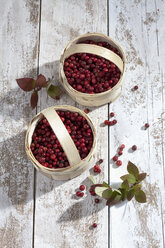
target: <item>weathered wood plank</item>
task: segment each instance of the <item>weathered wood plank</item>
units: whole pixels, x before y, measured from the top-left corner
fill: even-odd
[[[35,226],[35,247],[48,247],[46,248],[56,247],[61,248],[82,247],[108,247],[108,210],[103,204],[93,205],[94,199],[90,197],[88,191],[90,183],[87,178],[90,173],[87,171],[80,176],[68,182],[55,182],[37,173],[36,184],[36,203]],[[107,9],[105,0],[96,2],[92,0],[88,1],[44,1],[42,3],[41,30],[40,65],[40,72],[49,77],[55,76],[55,81],[58,81],[59,58],[63,48],[68,41],[78,35],[89,31],[91,32],[95,31],[105,33],[107,32]],[[102,121],[100,117],[107,118],[108,112],[108,105],[93,110],[90,114],[96,126],[98,141],[96,156],[96,160],[101,157],[105,160],[102,166],[104,172],[100,177],[103,181],[103,178],[107,179],[108,173],[108,132],[107,128],[101,128],[100,125]],[[49,106],[57,104],[69,104],[78,106],[68,96],[64,95],[61,100],[57,102],[49,99],[45,100],[47,96],[42,92],[39,109],[43,109]],[[82,182],[87,186],[87,193],[83,199],[79,200],[75,199],[75,191]],[[98,224],[98,228],[94,230],[90,230],[90,226],[95,220]]]
[[[128,159],[137,164],[140,169],[147,172],[148,176],[144,184],[144,188],[147,193],[148,199],[147,204],[141,205],[134,201],[126,204],[111,208],[110,213],[111,230],[110,235],[110,247],[116,248],[120,247],[124,248],[129,247],[145,247],[164,248],[164,229],[163,225],[164,219],[163,215],[165,210],[164,205],[165,194],[164,187],[164,161],[163,157],[164,133],[163,127],[164,113],[163,88],[164,45],[163,40],[165,29],[163,22],[163,14],[165,10],[165,6],[164,1],[121,1],[115,3],[109,0],[109,30],[110,34],[115,40],[119,42],[126,52],[128,62],[125,82],[122,95],[110,108],[115,112],[119,124],[112,128],[110,139],[111,140],[110,155],[112,158],[121,142],[127,146],[121,159],[124,165],[116,169],[111,162],[111,182],[118,182],[120,177],[126,170],[126,166]],[[132,154],[129,148],[136,143],[138,150]],[[143,127],[146,122],[150,122],[150,128],[145,131]],[[132,92],[131,89],[135,85],[139,86],[138,91]]]
[[[25,131],[32,116],[29,104],[29,94],[21,92],[16,83],[15,79],[29,74],[31,76],[36,74],[37,60],[38,32],[39,6],[39,1],[26,1],[1,1],[0,16],[0,64],[0,139],[0,247],[7,248],[11,248],[15,247],[20,248],[28,248],[32,246],[33,214],[33,167],[25,155],[24,146]]]

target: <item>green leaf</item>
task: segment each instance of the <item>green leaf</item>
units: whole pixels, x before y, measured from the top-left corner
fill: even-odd
[[[127,194],[127,200],[129,201],[133,198],[135,194],[135,190],[134,189],[130,189]]]
[[[146,197],[145,193],[141,190],[136,192],[135,193],[135,197],[136,201],[138,201],[140,203],[145,203],[146,201]]]
[[[37,106],[38,100],[38,92],[36,91],[34,91],[31,96],[31,101],[30,99],[31,105],[32,110],[33,109]]]
[[[112,190],[111,189],[107,189],[103,191],[102,196],[103,198],[108,200],[111,196],[112,194]]]
[[[34,83],[33,84],[34,80],[33,78],[19,78],[21,79],[16,79],[17,83],[22,90],[28,92],[28,91],[32,91],[34,88],[33,89]]]
[[[134,175],[130,174],[126,174],[126,175],[120,177],[123,181],[128,180],[128,183],[133,184],[136,182],[136,179]]]
[[[110,188],[109,184],[108,184],[105,182],[103,182],[103,185],[106,187]]]
[[[146,178],[147,173],[140,173],[138,176],[138,181],[140,182]]]
[[[121,195],[121,191],[118,189],[114,189],[113,193],[114,192],[118,193],[117,194]]]
[[[54,99],[56,99],[56,97],[61,95],[62,91],[58,86],[55,86],[51,84],[51,85],[48,86],[47,91],[48,95]]]
[[[91,175],[90,174],[89,178],[92,182],[94,185],[96,183],[95,178]]]
[[[127,196],[127,192],[129,192],[125,189],[121,189],[120,192],[121,190],[121,200],[124,201],[125,200]]]
[[[124,189],[128,190],[129,188],[129,184],[127,178],[126,181],[125,179],[121,185],[121,188]]]
[[[129,161],[127,166],[127,170],[129,173],[130,174],[134,175],[136,179],[138,179],[139,171],[137,167],[136,168],[136,164],[135,166],[132,162]]]
[[[115,191],[113,191],[111,197],[107,200],[106,205],[111,206],[117,203],[121,200],[122,195],[120,195]]]
[[[101,187],[97,186],[99,187],[95,187],[95,192],[98,196],[103,197],[103,193],[106,189],[107,191],[107,187]],[[104,194],[105,194],[105,193],[104,192]]]

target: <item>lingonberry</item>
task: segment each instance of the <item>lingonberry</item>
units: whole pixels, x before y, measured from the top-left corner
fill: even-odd
[[[123,143],[120,147],[120,149],[124,149],[125,147],[125,145]]]
[[[132,148],[133,151],[137,150],[137,146],[135,145],[133,145]]]
[[[146,129],[149,128],[149,123],[146,123],[145,126]]]
[[[114,125],[113,124],[113,121],[109,121],[108,124],[110,126]]]
[[[116,162],[117,166],[121,166],[122,164],[122,162],[123,161],[119,160]]]
[[[87,107],[85,110],[84,108],[84,111],[87,115],[90,111]]]
[[[80,192],[80,197],[83,197],[84,196],[84,192]]]
[[[122,150],[119,150],[118,154],[120,157],[123,153]]]
[[[67,167],[70,165],[61,145],[49,124],[44,116],[38,123],[35,129],[32,137],[31,150],[34,156],[39,162],[43,166],[54,169],[57,168],[62,168]],[[81,159],[84,159],[89,153],[92,147],[93,143],[93,135],[92,130],[88,123],[86,119],[77,113],[75,113],[68,111],[62,111],[60,110],[56,112],[60,117],[66,128],[70,134],[79,152]]]
[[[110,61],[96,55],[83,53],[77,53],[65,59],[64,66],[64,72],[69,84],[75,89],[83,93],[87,93],[89,94],[105,92],[105,91],[109,90],[115,86],[118,82],[120,78],[121,73],[118,67]],[[104,47],[116,53],[117,55],[121,57],[121,56],[118,50],[106,42],[96,42],[89,40],[88,40],[81,42],[87,44],[92,44]]]
[[[82,192],[78,191],[76,192],[76,196],[80,197],[81,193]]]
[[[95,199],[95,203],[99,203],[100,200],[97,198]]]
[[[105,125],[108,125],[109,123],[108,119],[107,121],[106,119],[104,122]]]
[[[99,159],[98,163],[99,161],[99,164],[103,163],[103,159]]]
[[[93,228],[95,228],[97,227],[97,223],[93,223],[92,227],[93,225]]]
[[[118,160],[118,156],[114,156],[113,159],[114,162]]]
[[[83,191],[85,190],[85,186],[84,185],[80,185],[80,190]]]
[[[138,88],[138,86],[136,84],[134,87],[134,90],[137,90]]]
[[[117,122],[117,121],[116,119],[112,121],[112,122],[114,126]]]
[[[110,115],[110,117],[114,117],[115,113],[114,115],[114,112],[111,112]]]

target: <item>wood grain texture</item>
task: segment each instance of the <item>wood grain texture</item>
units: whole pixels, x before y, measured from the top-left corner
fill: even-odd
[[[15,247],[20,248],[27,248],[31,247],[32,243],[33,217],[33,167],[26,157],[24,147],[25,132],[28,123],[32,116],[29,104],[29,94],[23,93],[17,86],[15,79],[21,77],[28,75],[34,76],[36,74],[37,60],[38,30],[39,1],[23,1],[19,0],[13,1],[12,0],[6,1],[1,0],[0,13],[0,61],[0,247],[5,248],[11,248]]]
[[[35,247],[60,248],[73,248],[101,247],[108,248],[108,210],[105,206],[105,202],[98,204],[94,204],[94,198],[90,197],[88,192],[90,183],[87,177],[91,174],[87,171],[80,176],[67,182],[60,181],[60,182],[53,181],[37,173],[36,184],[36,201],[35,224]],[[78,35],[88,32],[98,32],[107,33],[107,2],[104,0],[96,1],[63,1],[59,0],[53,1],[49,1],[43,0],[42,4],[40,50],[40,72],[45,74],[48,78],[54,76],[56,82],[58,82],[59,61],[62,50],[68,41]],[[100,127],[101,122],[100,115],[107,119],[108,111],[108,105],[93,110],[90,115],[97,129],[97,137],[98,141],[95,158],[96,161],[103,156],[104,162],[102,166],[103,172],[98,178],[107,180],[108,174],[108,132],[107,128]],[[81,107],[72,100],[68,96],[64,94],[59,102],[49,99],[45,100],[46,96],[43,91],[40,100],[40,106],[39,110],[55,104],[71,104],[83,109],[86,107]],[[82,182],[87,186],[87,193],[85,193],[85,197],[79,200],[75,198],[75,192]],[[94,230],[90,230],[93,222],[98,222],[98,228]]]
[[[115,127],[111,129],[110,142],[110,157],[116,154],[117,147],[123,143],[127,146],[121,159],[123,162],[123,166],[117,169],[111,161],[111,183],[116,183],[120,181],[120,177],[126,170],[126,166],[128,159],[137,164],[141,171],[147,172],[148,176],[144,183],[144,189],[147,194],[147,204],[141,205],[134,201],[126,204],[121,204],[117,207],[110,208],[110,247],[117,248],[121,247],[123,248],[130,247],[139,248],[143,247],[148,248],[162,248],[165,246],[164,241],[164,220],[165,206],[164,202],[165,198],[164,179],[164,111],[165,109],[164,102],[164,40],[165,28],[163,18],[165,11],[165,1],[124,1],[120,0],[117,4],[115,1],[109,1],[109,32],[110,36],[120,43],[126,53],[127,59],[127,69],[125,83],[122,96],[110,108],[115,112],[118,123]],[[135,144],[139,147],[137,151],[132,153],[130,148]],[[147,121],[151,124],[149,130],[144,130],[144,125]],[[140,88],[136,91],[131,91],[135,84]],[[118,234],[120,233],[120,239]]]

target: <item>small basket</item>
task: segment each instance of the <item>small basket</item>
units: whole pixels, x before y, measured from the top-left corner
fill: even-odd
[[[82,105],[89,106],[98,106],[115,101],[120,95],[122,90],[122,86],[124,78],[125,72],[125,68],[126,60],[125,55],[121,47],[115,42],[112,39],[105,35],[97,33],[88,33],[83,35],[82,35],[72,40],[67,44],[62,53],[60,60],[60,72],[59,70],[60,81],[65,90],[70,96],[71,98]],[[111,89],[101,93],[89,94],[80,92],[74,89],[68,82],[64,72],[64,63],[66,58],[75,53],[89,53],[97,55],[102,57],[112,62],[120,69],[121,73],[120,79],[116,85]],[[101,42],[107,42],[118,50],[122,58],[122,59],[115,53],[111,51],[106,48],[94,45],[88,44],[78,44],[81,43],[86,40],[91,40],[96,42],[100,41]]]
[[[28,156],[31,160],[37,170],[46,176],[53,179],[58,180],[66,180],[71,179],[79,175],[83,172],[90,166],[93,161],[94,156],[94,152],[96,144],[96,131],[94,126],[91,120],[84,112],[77,108],[67,105],[55,106],[45,109],[35,116],[30,123],[26,134],[25,143],[25,149]],[[43,116],[45,116],[54,132],[58,139],[66,155],[70,165],[70,167],[53,169],[45,167],[38,162],[34,156],[30,148],[34,131],[36,126]],[[60,118],[55,110],[61,110],[65,111],[76,112],[80,114],[81,116],[85,117],[88,123],[92,130],[93,134],[93,144],[91,149],[89,153],[85,159],[81,159],[78,151],[72,139]]]

